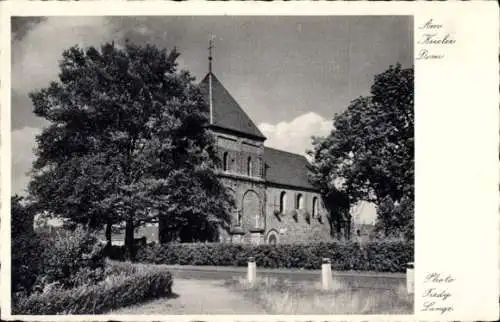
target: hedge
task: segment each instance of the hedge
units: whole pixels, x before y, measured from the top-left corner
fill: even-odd
[[[310,244],[295,244],[261,245],[256,246],[239,244],[210,243],[149,245],[138,250],[136,261],[147,263],[177,265],[246,266],[249,257],[255,257],[257,266],[265,268],[287,268],[320,269],[322,258],[330,258],[332,262],[332,269],[342,271],[348,270],[361,271],[396,272],[404,272],[407,262],[414,262],[414,244],[401,241],[375,241],[362,244],[351,242],[341,242]]]
[[[35,293],[28,297],[20,298],[13,301],[13,314],[22,314],[27,315],[32,314],[41,315],[45,314],[49,315],[62,314],[101,314],[107,311],[157,298],[171,294],[173,281],[171,273],[165,270],[139,270],[132,271],[128,270],[118,275],[110,275],[104,281],[94,285],[87,285],[69,289],[55,289],[42,293]]]

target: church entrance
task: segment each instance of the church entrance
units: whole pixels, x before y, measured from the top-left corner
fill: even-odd
[[[278,235],[276,231],[275,230],[271,230],[267,235],[267,244],[272,245],[276,245],[278,242]]]

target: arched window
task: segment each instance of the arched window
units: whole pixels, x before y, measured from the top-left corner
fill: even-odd
[[[248,157],[247,162],[247,174],[248,176],[252,176],[253,174],[253,167],[251,157]]]
[[[298,194],[296,200],[296,209],[303,209],[303,198],[302,194]]]
[[[280,204],[279,202],[280,209],[279,207],[280,213],[285,213],[286,209],[286,192],[284,191],[282,191],[280,195]]]
[[[312,209],[312,215],[314,219],[317,216],[318,212],[318,198],[316,197],[313,198]]]
[[[241,210],[236,210],[236,226],[241,226],[242,221],[241,214]]]
[[[278,242],[278,232],[276,230],[272,229],[272,230],[268,232],[267,237],[267,243],[271,245],[276,245]]]
[[[277,243],[277,238],[275,234],[271,234],[268,238],[268,244],[272,245],[276,245]]]
[[[228,171],[228,161],[229,157],[228,152],[225,152],[223,155],[223,171]]]

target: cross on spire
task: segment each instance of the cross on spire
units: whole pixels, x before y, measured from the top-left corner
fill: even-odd
[[[212,62],[213,58],[212,54],[214,46],[214,37],[213,35],[209,41],[209,48],[208,46],[209,54],[209,58],[208,56],[209,62],[209,73],[212,73]]]

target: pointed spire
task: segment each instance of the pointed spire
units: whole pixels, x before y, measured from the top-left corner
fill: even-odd
[[[213,124],[213,114],[212,85],[212,59],[213,61],[212,52],[212,51],[214,47],[213,39],[214,41],[214,36],[212,35],[210,40],[209,41],[209,48],[208,46],[209,54],[209,58],[208,56],[209,62],[209,75],[208,73],[209,81],[209,98],[210,118],[210,124]]]

